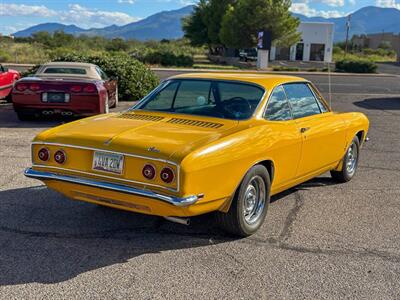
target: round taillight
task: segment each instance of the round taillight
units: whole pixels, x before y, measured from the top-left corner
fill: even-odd
[[[75,86],[71,86],[70,89],[71,92],[77,93],[82,91],[82,86],[78,85],[73,85]]]
[[[17,90],[20,91],[24,91],[29,87],[25,84],[17,84],[16,87]]]
[[[162,180],[166,183],[171,183],[174,179],[175,176],[173,170],[171,168],[167,167],[164,167],[160,173],[160,176]]]
[[[64,151],[60,150],[58,150],[54,155],[54,159],[57,163],[61,164],[65,163],[66,159],[66,155]]]
[[[143,176],[147,179],[151,180],[154,179],[155,175],[156,175],[156,171],[155,167],[149,164],[145,165],[142,171]]]
[[[40,90],[40,85],[38,84],[32,83],[34,84],[30,84],[29,87],[29,89],[32,91],[36,91]]]
[[[38,153],[38,156],[40,160],[44,161],[48,161],[50,157],[50,151],[46,148],[41,148]]]
[[[96,91],[96,87],[93,85],[88,85],[84,87],[83,90],[84,92],[88,93],[92,93]]]

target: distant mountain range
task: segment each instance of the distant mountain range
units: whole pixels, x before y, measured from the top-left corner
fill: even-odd
[[[90,36],[103,36],[109,38],[118,38],[144,40],[151,40],[172,39],[181,38],[183,35],[181,24],[182,18],[189,15],[193,10],[194,5],[190,5],[177,10],[165,11],[155,14],[139,21],[120,26],[114,25],[103,28],[93,29],[83,29],[73,25],[66,25],[58,23],[46,23],[37,25],[15,33],[14,36],[19,37],[27,37],[36,32],[45,31],[52,33],[55,31],[60,30],[70,34],[79,35],[84,34]],[[400,10],[393,8],[384,8],[369,6],[352,13],[351,23],[350,36],[354,34],[364,34],[386,32],[400,33]],[[347,17],[334,18],[312,17],[308,17],[298,14],[293,14],[302,21],[307,22],[331,22],[335,24],[335,41],[344,41],[346,32],[346,23]]]

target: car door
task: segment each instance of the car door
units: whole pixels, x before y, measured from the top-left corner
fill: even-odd
[[[269,130],[266,142],[268,145],[268,153],[274,160],[275,171],[274,174],[273,189],[276,190],[285,186],[295,179],[299,163],[301,157],[302,137],[297,124],[295,120],[293,120],[288,101],[283,86],[277,86],[272,92],[267,104],[264,117],[267,120],[266,125]]]
[[[323,101],[317,97],[312,87],[306,82],[285,84],[284,87],[291,109],[294,118],[302,136],[302,152],[297,173],[297,177],[303,177],[320,170],[339,161],[344,154],[345,140],[345,124],[338,115],[332,113]]]

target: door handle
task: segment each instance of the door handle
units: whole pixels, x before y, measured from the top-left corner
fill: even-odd
[[[310,127],[304,127],[299,130],[301,131],[299,132],[304,133],[310,129]]]

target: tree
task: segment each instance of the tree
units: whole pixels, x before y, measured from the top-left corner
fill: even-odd
[[[271,32],[272,38],[275,44],[288,46],[294,44],[300,39],[300,35],[297,31],[300,21],[296,18],[292,16],[289,10],[291,4],[291,0],[238,0],[235,5],[230,5],[222,21],[220,36],[221,42],[229,47],[236,48],[251,48],[257,46],[257,32],[267,30]]]
[[[185,38],[189,39],[192,46],[201,46],[209,44],[207,24],[205,22],[205,16],[208,4],[208,0],[201,0],[194,8],[193,13],[189,16],[183,19],[183,29]]]
[[[185,33],[185,37],[188,38],[193,46],[199,46],[208,45],[209,48],[221,46],[220,36],[221,22],[229,6],[234,4],[237,0],[200,0],[200,2],[195,6],[194,11],[191,16],[187,17],[183,22],[183,29]]]

